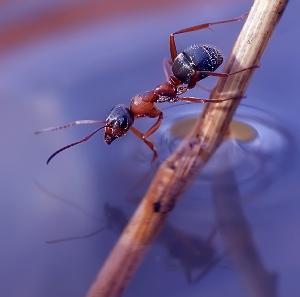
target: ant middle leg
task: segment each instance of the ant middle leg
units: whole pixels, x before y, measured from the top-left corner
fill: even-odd
[[[234,72],[226,73],[221,73],[209,71],[200,71],[196,70],[194,75],[191,78],[188,84],[188,89],[192,89],[197,85],[198,79],[200,75],[204,75],[218,77],[227,77],[244,71],[259,68],[259,66],[258,65],[254,65]]]
[[[139,130],[134,127],[132,127],[130,128],[135,135],[137,136],[146,143],[147,146],[152,150],[154,155],[153,154],[152,162],[156,160],[158,156],[158,154],[153,142],[148,139],[160,126],[163,119],[163,113],[160,109],[155,106],[153,107],[155,107],[152,112],[152,114],[148,115],[151,118],[158,117],[157,121],[151,126],[145,134],[141,133]]]
[[[232,19],[215,22],[210,23],[206,23],[199,25],[180,30],[173,33],[169,35],[170,43],[170,53],[173,63],[178,54],[177,51],[176,46],[175,39],[174,35],[179,34],[195,31],[203,29],[208,28],[213,25],[221,24],[238,21],[248,15],[248,13],[245,14],[239,17]]]
[[[228,100],[232,100],[246,98],[243,96],[241,97],[232,97],[221,99],[208,99],[204,98],[190,97],[179,97],[179,101],[182,101],[194,103],[220,103]]]
[[[157,159],[158,155],[156,148],[154,147],[154,143],[148,139],[144,138],[143,132],[142,134],[139,130],[132,126],[130,129],[132,132],[142,140],[143,140],[148,147],[153,151],[153,156],[151,161],[153,162],[154,161]]]

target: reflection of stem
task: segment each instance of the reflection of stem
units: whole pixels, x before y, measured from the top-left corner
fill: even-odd
[[[180,197],[205,163],[213,154],[224,138],[231,120],[240,100],[235,99],[216,104],[206,104],[193,131],[187,136],[173,154],[161,165],[148,190],[136,211],[118,241],[98,275],[87,295],[89,297],[96,296],[107,297],[120,296],[122,292],[143,258],[150,244],[156,236],[168,216],[169,212],[173,209]],[[263,52],[288,0],[256,0],[253,5],[246,21],[223,71],[229,73],[258,64]],[[242,98],[254,70],[252,69],[224,78],[219,79],[210,97],[215,99],[230,98]]]
[[[264,267],[259,256],[252,238],[250,229],[241,207],[238,187],[235,178],[234,174],[231,170],[215,176],[213,182],[213,197],[218,225],[222,237],[236,269],[240,278],[241,278],[249,297],[274,297],[278,296],[276,289],[276,274],[268,272]],[[228,168],[232,168],[229,164]]]

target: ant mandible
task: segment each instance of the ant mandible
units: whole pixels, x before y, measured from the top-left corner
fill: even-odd
[[[157,158],[158,154],[154,146],[153,142],[148,139],[160,126],[163,119],[163,112],[154,103],[185,101],[197,103],[204,103],[211,102],[218,103],[235,98],[217,99],[208,99],[192,97],[178,97],[182,94],[196,86],[197,82],[209,76],[225,77],[247,70],[258,67],[254,66],[230,73],[219,73],[213,72],[223,63],[223,56],[215,46],[198,44],[187,47],[184,51],[178,54],[176,47],[174,35],[200,30],[214,25],[238,21],[249,14],[245,14],[233,19],[203,24],[177,31],[169,36],[170,44],[170,53],[172,62],[168,62],[172,67],[172,74],[166,76],[168,80],[152,90],[136,95],[131,100],[129,108],[123,104],[119,104],[114,107],[105,121],[91,120],[82,120],[73,122],[64,126],[47,128],[37,132],[34,134],[62,129],[81,124],[105,124],[89,135],[78,141],[70,144],[56,151],[47,159],[47,165],[55,155],[71,147],[86,141],[100,130],[104,128],[104,139],[107,144],[111,144],[114,140],[123,136],[130,130],[143,141],[153,152],[152,162]],[[141,132],[133,126],[134,120],[142,117],[158,118],[145,134]],[[166,62],[164,64],[165,72],[168,73]]]

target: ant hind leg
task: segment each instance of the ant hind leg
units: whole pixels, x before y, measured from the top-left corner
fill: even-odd
[[[176,45],[174,35],[179,34],[195,31],[203,29],[208,28],[213,25],[221,24],[238,21],[248,15],[248,13],[245,14],[239,17],[232,19],[215,22],[210,23],[206,23],[191,27],[186,28],[175,32],[169,35],[170,43],[170,53],[172,61],[173,63],[178,54],[177,53]]]

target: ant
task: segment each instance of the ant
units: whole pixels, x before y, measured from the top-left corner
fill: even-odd
[[[238,21],[249,14],[245,14],[241,16],[233,19],[203,24],[176,31],[169,36],[171,61],[165,61],[164,66],[165,71],[168,80],[152,90],[136,95],[131,100],[129,108],[123,104],[119,104],[114,107],[105,121],[91,120],[79,120],[63,126],[47,128],[34,133],[37,134],[44,132],[57,130],[81,124],[105,124],[89,135],[78,141],[70,144],[56,151],[47,159],[47,165],[55,155],[71,147],[86,141],[100,130],[104,128],[104,139],[107,144],[111,144],[114,140],[123,136],[130,130],[143,141],[153,152],[152,162],[157,158],[158,154],[154,146],[153,142],[148,139],[160,126],[163,119],[163,112],[154,103],[185,101],[185,102],[204,103],[210,102],[217,103],[238,98],[212,99],[207,99],[192,97],[178,97],[196,86],[197,82],[209,76],[226,77],[240,72],[259,67],[254,66],[230,73],[219,73],[213,72],[223,63],[223,57],[219,50],[215,47],[210,45],[196,44],[188,47],[178,55],[174,35],[200,30],[214,25]],[[142,117],[158,118],[145,134],[141,132],[133,126],[134,120]],[[167,62],[172,68],[172,74],[167,69]]]

